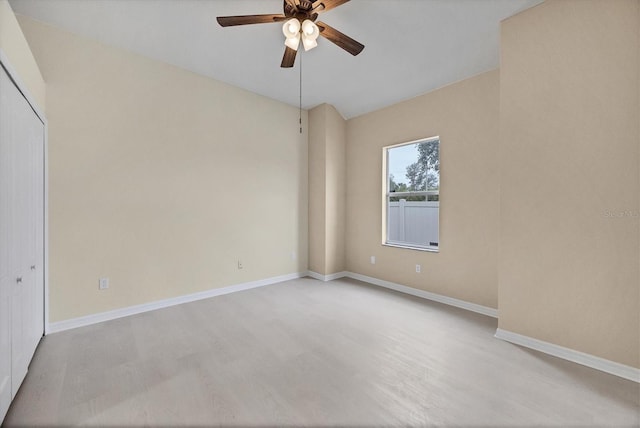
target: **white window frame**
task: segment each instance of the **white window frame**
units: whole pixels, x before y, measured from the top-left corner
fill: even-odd
[[[415,244],[404,241],[394,241],[388,239],[389,231],[389,203],[391,197],[396,197],[425,196],[425,199],[432,195],[438,195],[438,236],[440,235],[439,225],[440,223],[439,190],[425,191],[390,192],[389,186],[390,182],[389,177],[389,150],[408,145],[436,141],[440,144],[441,140],[439,136],[432,137],[424,138],[383,147],[383,196],[382,201],[383,209],[382,228],[383,232],[382,237],[382,245],[387,246],[429,252],[439,252],[440,248],[440,239],[438,238],[438,246]]]

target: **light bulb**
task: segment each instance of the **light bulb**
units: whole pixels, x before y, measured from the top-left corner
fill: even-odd
[[[303,22],[301,26],[303,34],[309,38],[313,40],[316,40],[319,35],[319,30],[316,24],[310,20],[309,21],[308,19]]]
[[[288,48],[295,50],[296,52],[299,46],[300,38],[300,36],[301,35],[297,34],[293,37],[287,37],[285,41],[285,46],[290,47]]]
[[[298,35],[300,31],[301,25],[298,19],[294,18],[292,18],[284,23],[283,28],[283,32],[285,36],[287,39],[292,38]]]

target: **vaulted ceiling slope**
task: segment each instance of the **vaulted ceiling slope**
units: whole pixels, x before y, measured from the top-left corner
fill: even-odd
[[[325,102],[333,105],[348,119],[416,96],[446,85],[498,67],[499,63],[499,22],[542,1],[533,0],[354,0],[323,14],[323,21],[363,43],[367,47],[355,58],[326,40],[320,38],[318,48],[300,54],[293,69],[279,68],[285,45],[280,23],[221,28],[216,22],[216,16],[232,15],[282,13],[283,0],[9,0],[15,12],[75,33],[201,74],[295,106],[299,100],[299,68],[302,62],[303,84],[303,108],[310,108]]]

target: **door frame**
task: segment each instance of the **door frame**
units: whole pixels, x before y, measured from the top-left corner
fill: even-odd
[[[43,187],[44,197],[43,204],[44,210],[43,217],[44,221],[43,228],[43,251],[44,257],[43,261],[44,291],[44,314],[43,312],[44,328],[43,335],[50,334],[49,321],[49,240],[48,197],[49,190],[48,177],[48,123],[44,113],[33,97],[13,66],[4,51],[0,47],[0,65],[6,72],[28,103],[38,118],[44,124],[43,159],[43,164],[44,168],[43,175],[44,179]]]

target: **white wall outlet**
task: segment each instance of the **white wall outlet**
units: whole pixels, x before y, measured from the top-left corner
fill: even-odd
[[[243,264],[241,260],[238,260],[237,263],[237,268],[239,269],[243,269]]]
[[[375,256],[371,256],[370,259],[370,263],[372,264],[376,264],[376,258]]]
[[[99,281],[99,290],[104,290],[109,288],[109,278],[100,278]]]
[[[295,261],[297,258],[297,256],[296,251],[291,251],[291,260]]]
[[[416,264],[416,268],[415,266],[416,273],[420,273],[421,271],[421,266],[420,264]]]

